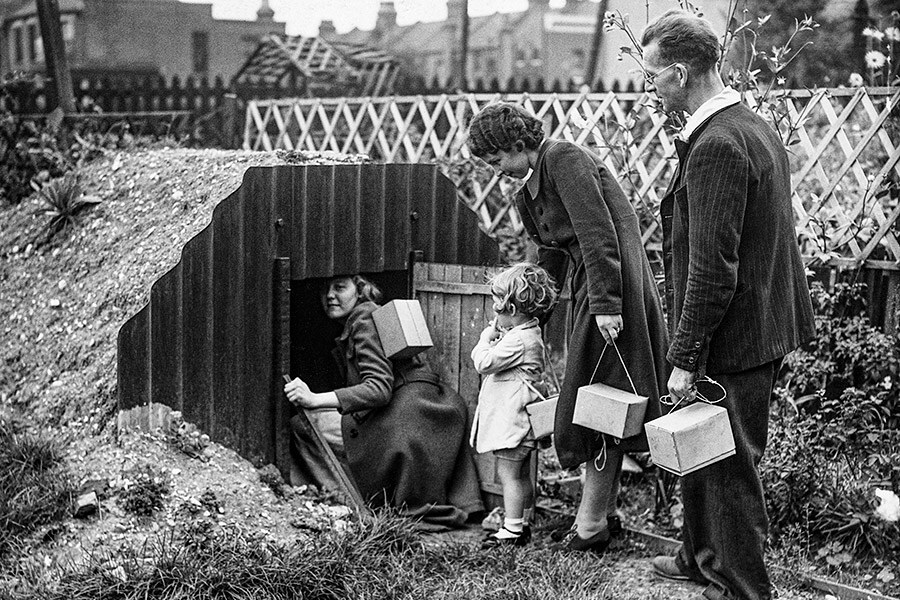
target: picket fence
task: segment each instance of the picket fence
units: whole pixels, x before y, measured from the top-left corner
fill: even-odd
[[[677,130],[646,94],[638,92],[610,92],[606,93],[484,94],[351,98],[273,99],[249,101],[245,117],[244,148],[258,150],[329,151],[364,154],[383,162],[438,162],[459,187],[461,198],[479,215],[482,227],[492,235],[503,229],[517,233],[523,228],[510,200],[520,182],[497,176],[480,161],[471,160],[465,144],[467,122],[472,115],[487,104],[501,99],[520,103],[544,120],[548,136],[583,144],[599,154],[609,169],[617,173],[642,220],[644,241],[649,252],[658,252],[661,234],[658,216],[659,199],[675,167],[674,140]],[[756,97],[748,95],[747,101],[777,126],[791,154],[793,206],[804,256],[811,264],[897,268],[900,255],[896,223],[900,214],[900,91],[895,88],[791,90],[759,103]]]

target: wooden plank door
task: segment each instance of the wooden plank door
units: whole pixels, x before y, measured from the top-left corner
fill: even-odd
[[[493,317],[492,302],[489,286],[485,282],[497,269],[488,267],[476,267],[423,262],[414,264],[413,281],[413,295],[420,301],[434,344],[427,354],[429,363],[445,383],[460,393],[469,406],[470,422],[475,409],[482,378],[474,368],[470,355],[481,333]],[[474,454],[483,496],[488,507],[502,506],[502,493],[497,471],[497,462],[492,453]],[[537,459],[535,454],[532,464],[533,478],[537,473]]]

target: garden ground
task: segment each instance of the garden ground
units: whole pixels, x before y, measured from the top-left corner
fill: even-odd
[[[477,550],[477,532],[467,536],[422,536],[396,518],[356,523],[346,508],[312,490],[285,488],[270,469],[258,469],[228,449],[211,442],[198,452],[185,453],[176,435],[116,432],[116,334],[119,327],[147,301],[151,284],[178,261],[182,245],[209,223],[213,207],[239,185],[244,170],[250,166],[295,163],[316,164],[359,161],[354,157],[161,148],[108,153],[76,173],[85,192],[101,201],[82,215],[78,224],[51,236],[36,199],[0,209],[0,313],[6,317],[0,327],[0,420],[14,423],[17,431],[48,435],[65,442],[67,464],[78,486],[99,492],[99,511],[89,517],[45,524],[18,540],[0,579],[0,597],[26,598],[66,592],[70,597],[101,597],[115,588],[136,590],[177,560],[153,561],[154,549],[188,547],[203,540],[246,540],[253,552],[264,548],[265,561],[280,557],[280,552],[310,551],[303,561],[336,555],[335,590],[322,597],[380,597],[377,589],[398,597],[492,598],[527,597],[681,599],[699,591],[691,586],[663,583],[650,576],[647,559],[654,553],[638,537],[627,540],[602,557],[565,555],[552,548],[544,536],[529,549],[485,555]],[[127,503],[146,476],[163,487],[161,507],[150,516],[135,516]],[[774,578],[781,598],[817,598],[822,594],[800,588],[795,576],[780,573]],[[387,562],[357,565],[340,549],[349,545],[376,549]],[[70,592],[77,581],[96,581],[106,586],[94,594],[82,585],[79,596]],[[805,564],[782,553],[772,560],[791,568]],[[126,558],[144,553],[143,568]]]

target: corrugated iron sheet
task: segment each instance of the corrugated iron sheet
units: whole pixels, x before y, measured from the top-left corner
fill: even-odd
[[[276,414],[283,395],[275,354],[274,274],[276,257],[289,258],[291,279],[404,270],[412,250],[421,250],[425,261],[477,266],[496,263],[497,245],[479,230],[477,217],[457,200],[455,187],[432,165],[355,165],[258,167],[247,170],[242,185],[216,207],[211,223],[185,245],[180,262],[152,285],[150,303],[123,325],[118,334],[118,385],[120,410],[157,402],[182,411],[186,419],[255,462],[276,462]]]

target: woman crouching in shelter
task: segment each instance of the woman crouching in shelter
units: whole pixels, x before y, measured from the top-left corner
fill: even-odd
[[[334,354],[347,387],[316,394],[299,378],[292,379],[284,388],[290,403],[309,410],[310,418],[323,434],[340,460],[345,463],[362,497],[373,507],[395,506],[405,515],[435,525],[454,527],[463,525],[470,513],[483,510],[476,470],[467,442],[468,414],[464,399],[441,383],[419,355],[393,361],[386,357],[372,316],[383,296],[376,285],[360,275],[333,278],[328,283],[321,297],[326,316],[344,324]],[[323,460],[296,421],[298,416],[292,422],[296,448],[306,469],[323,486],[338,489]]]
[[[559,140],[544,140],[543,123],[520,106],[496,102],[475,115],[470,123],[468,145],[473,155],[483,159],[498,172],[527,181],[516,197],[516,205],[529,237],[539,246],[538,261],[558,283],[568,279],[570,294],[569,336],[565,374],[560,392],[555,419],[554,443],[561,466],[569,469],[586,462],[585,480],[575,522],[565,545],[572,550],[602,552],[622,526],[615,507],[624,452],[648,450],[644,433],[621,441],[573,423],[578,387],[599,382],[631,392],[633,379],[637,394],[650,397],[644,422],[659,416],[658,398],[667,387],[666,328],[657,289],[642,242],[637,214],[613,176],[603,165],[600,158],[577,144]]]

